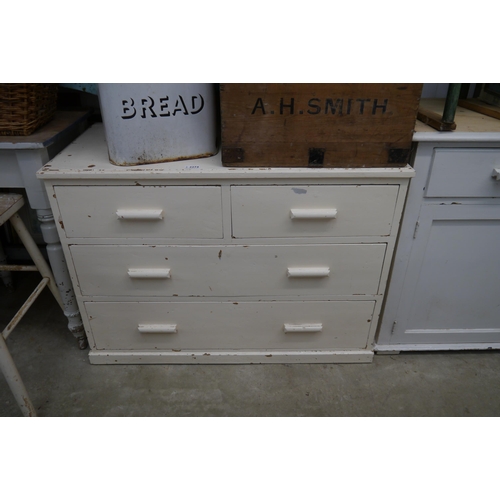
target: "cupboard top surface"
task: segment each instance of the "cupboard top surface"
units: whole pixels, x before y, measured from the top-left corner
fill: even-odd
[[[417,120],[415,128],[415,133],[413,137],[413,142],[463,142],[475,141],[490,142],[500,142],[500,120],[458,106],[456,110],[455,121],[457,127],[455,131],[448,131],[440,132],[422,122]],[[442,115],[444,107],[444,99],[423,99],[419,104]]]

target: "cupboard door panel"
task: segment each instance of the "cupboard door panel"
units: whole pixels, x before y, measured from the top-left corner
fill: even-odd
[[[428,205],[421,208],[418,230],[412,249],[404,284],[393,338],[395,342],[412,343],[492,342],[500,339],[500,261],[498,257],[500,226],[500,205]]]

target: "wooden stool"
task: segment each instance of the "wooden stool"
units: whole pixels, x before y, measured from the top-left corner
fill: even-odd
[[[0,368],[7,381],[24,416],[36,416],[35,410],[5,342],[8,337],[45,287],[47,285],[62,308],[63,304],[50,269],[33,239],[17,212],[25,203],[22,195],[10,193],[6,194],[0,193],[0,226],[9,221],[25,247],[33,261],[35,265],[0,265],[0,271],[38,271],[42,276],[42,280],[0,335]]]

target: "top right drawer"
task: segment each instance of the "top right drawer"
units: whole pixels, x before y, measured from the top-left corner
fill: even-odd
[[[425,197],[500,197],[500,182],[493,175],[494,171],[498,170],[500,175],[500,148],[435,148],[433,157],[431,161],[430,172]]]
[[[399,189],[399,185],[274,185],[272,186],[231,186],[232,221],[234,238],[272,237],[277,238],[390,236]]]

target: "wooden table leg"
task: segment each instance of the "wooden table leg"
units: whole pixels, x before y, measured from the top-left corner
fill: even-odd
[[[36,210],[38,219],[40,223],[40,227],[46,246],[48,259],[51,265],[52,271],[63,302],[64,313],[68,320],[68,327],[71,333],[77,338],[80,349],[85,349],[88,344],[83,324],[70,278],[62,248],[57,232],[53,215],[51,210],[40,210]]]
[[[36,211],[44,241],[47,245],[46,250],[53,274],[62,299],[64,313],[68,320],[68,327],[70,331],[76,338],[80,349],[85,349],[88,345],[87,339],[70,278],[62,248],[45,188],[42,182],[36,178],[36,171],[49,161],[49,153],[47,149],[16,150],[16,160],[23,179],[23,185],[25,189],[30,207]]]

